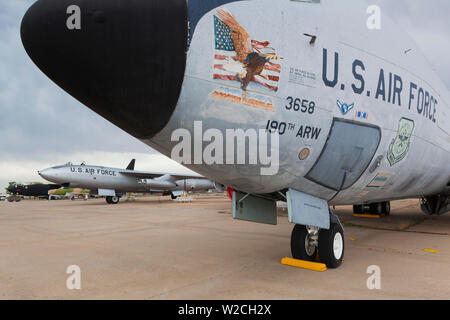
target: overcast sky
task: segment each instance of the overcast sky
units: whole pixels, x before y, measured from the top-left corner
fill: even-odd
[[[165,170],[182,172],[183,168],[161,156],[147,146],[111,124],[81,104],[64,92],[38,70],[25,53],[20,40],[20,25],[22,16],[35,0],[0,0],[0,164],[0,194],[8,181],[41,181],[36,172],[40,169],[70,161],[75,162],[85,161],[91,164],[125,167],[131,158],[137,158],[137,170]],[[382,13],[387,13],[408,32],[419,45],[446,85],[450,89],[450,0],[379,0],[370,3],[381,5]]]

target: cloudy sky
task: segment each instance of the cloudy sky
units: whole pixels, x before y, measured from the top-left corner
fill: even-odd
[[[20,24],[22,16],[35,0],[0,0],[0,163],[0,189],[10,181],[41,181],[36,171],[51,166],[71,161],[112,166],[125,167],[132,157],[137,159],[137,170],[166,170],[176,172],[183,172],[183,168],[159,154],[129,135],[106,121],[65,93],[38,70],[25,53],[20,40]],[[448,18],[450,10],[450,0],[378,0],[371,3],[380,5],[383,13],[387,13],[405,29],[422,48],[424,53],[446,84],[450,89],[450,22]]]

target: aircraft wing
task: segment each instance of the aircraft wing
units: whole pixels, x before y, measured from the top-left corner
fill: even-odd
[[[196,179],[208,179],[203,176],[198,174],[183,175],[181,174],[174,174],[158,172],[137,171],[131,170],[124,170],[118,172],[121,173],[121,174],[134,177],[141,179],[152,179],[165,176],[169,177],[170,175],[171,180]]]

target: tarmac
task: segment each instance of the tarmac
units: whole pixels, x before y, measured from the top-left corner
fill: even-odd
[[[62,201],[30,200],[17,203],[0,202],[0,299],[191,299],[198,300],[221,299],[444,299],[450,299],[450,214],[438,217],[428,217],[420,211],[418,200],[405,200],[393,202],[391,216],[378,219],[357,218],[353,216],[351,207],[338,207],[334,210],[345,226],[345,260],[341,268],[318,272],[281,265],[281,259],[290,255],[290,236],[293,225],[288,222],[286,212],[281,207],[277,226],[264,225],[231,219],[231,201],[221,194],[211,195],[195,195],[191,203],[174,202],[168,197],[147,197],[110,206],[102,199],[83,201]],[[71,274],[66,273],[68,267],[74,265],[80,268],[81,289],[68,290],[66,283]],[[369,266],[379,266],[381,289],[369,289],[367,285],[368,278],[373,276],[367,272]]]

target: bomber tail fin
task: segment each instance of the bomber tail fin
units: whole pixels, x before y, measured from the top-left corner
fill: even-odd
[[[127,166],[126,170],[134,170],[135,166],[135,159],[132,159],[128,166]]]

